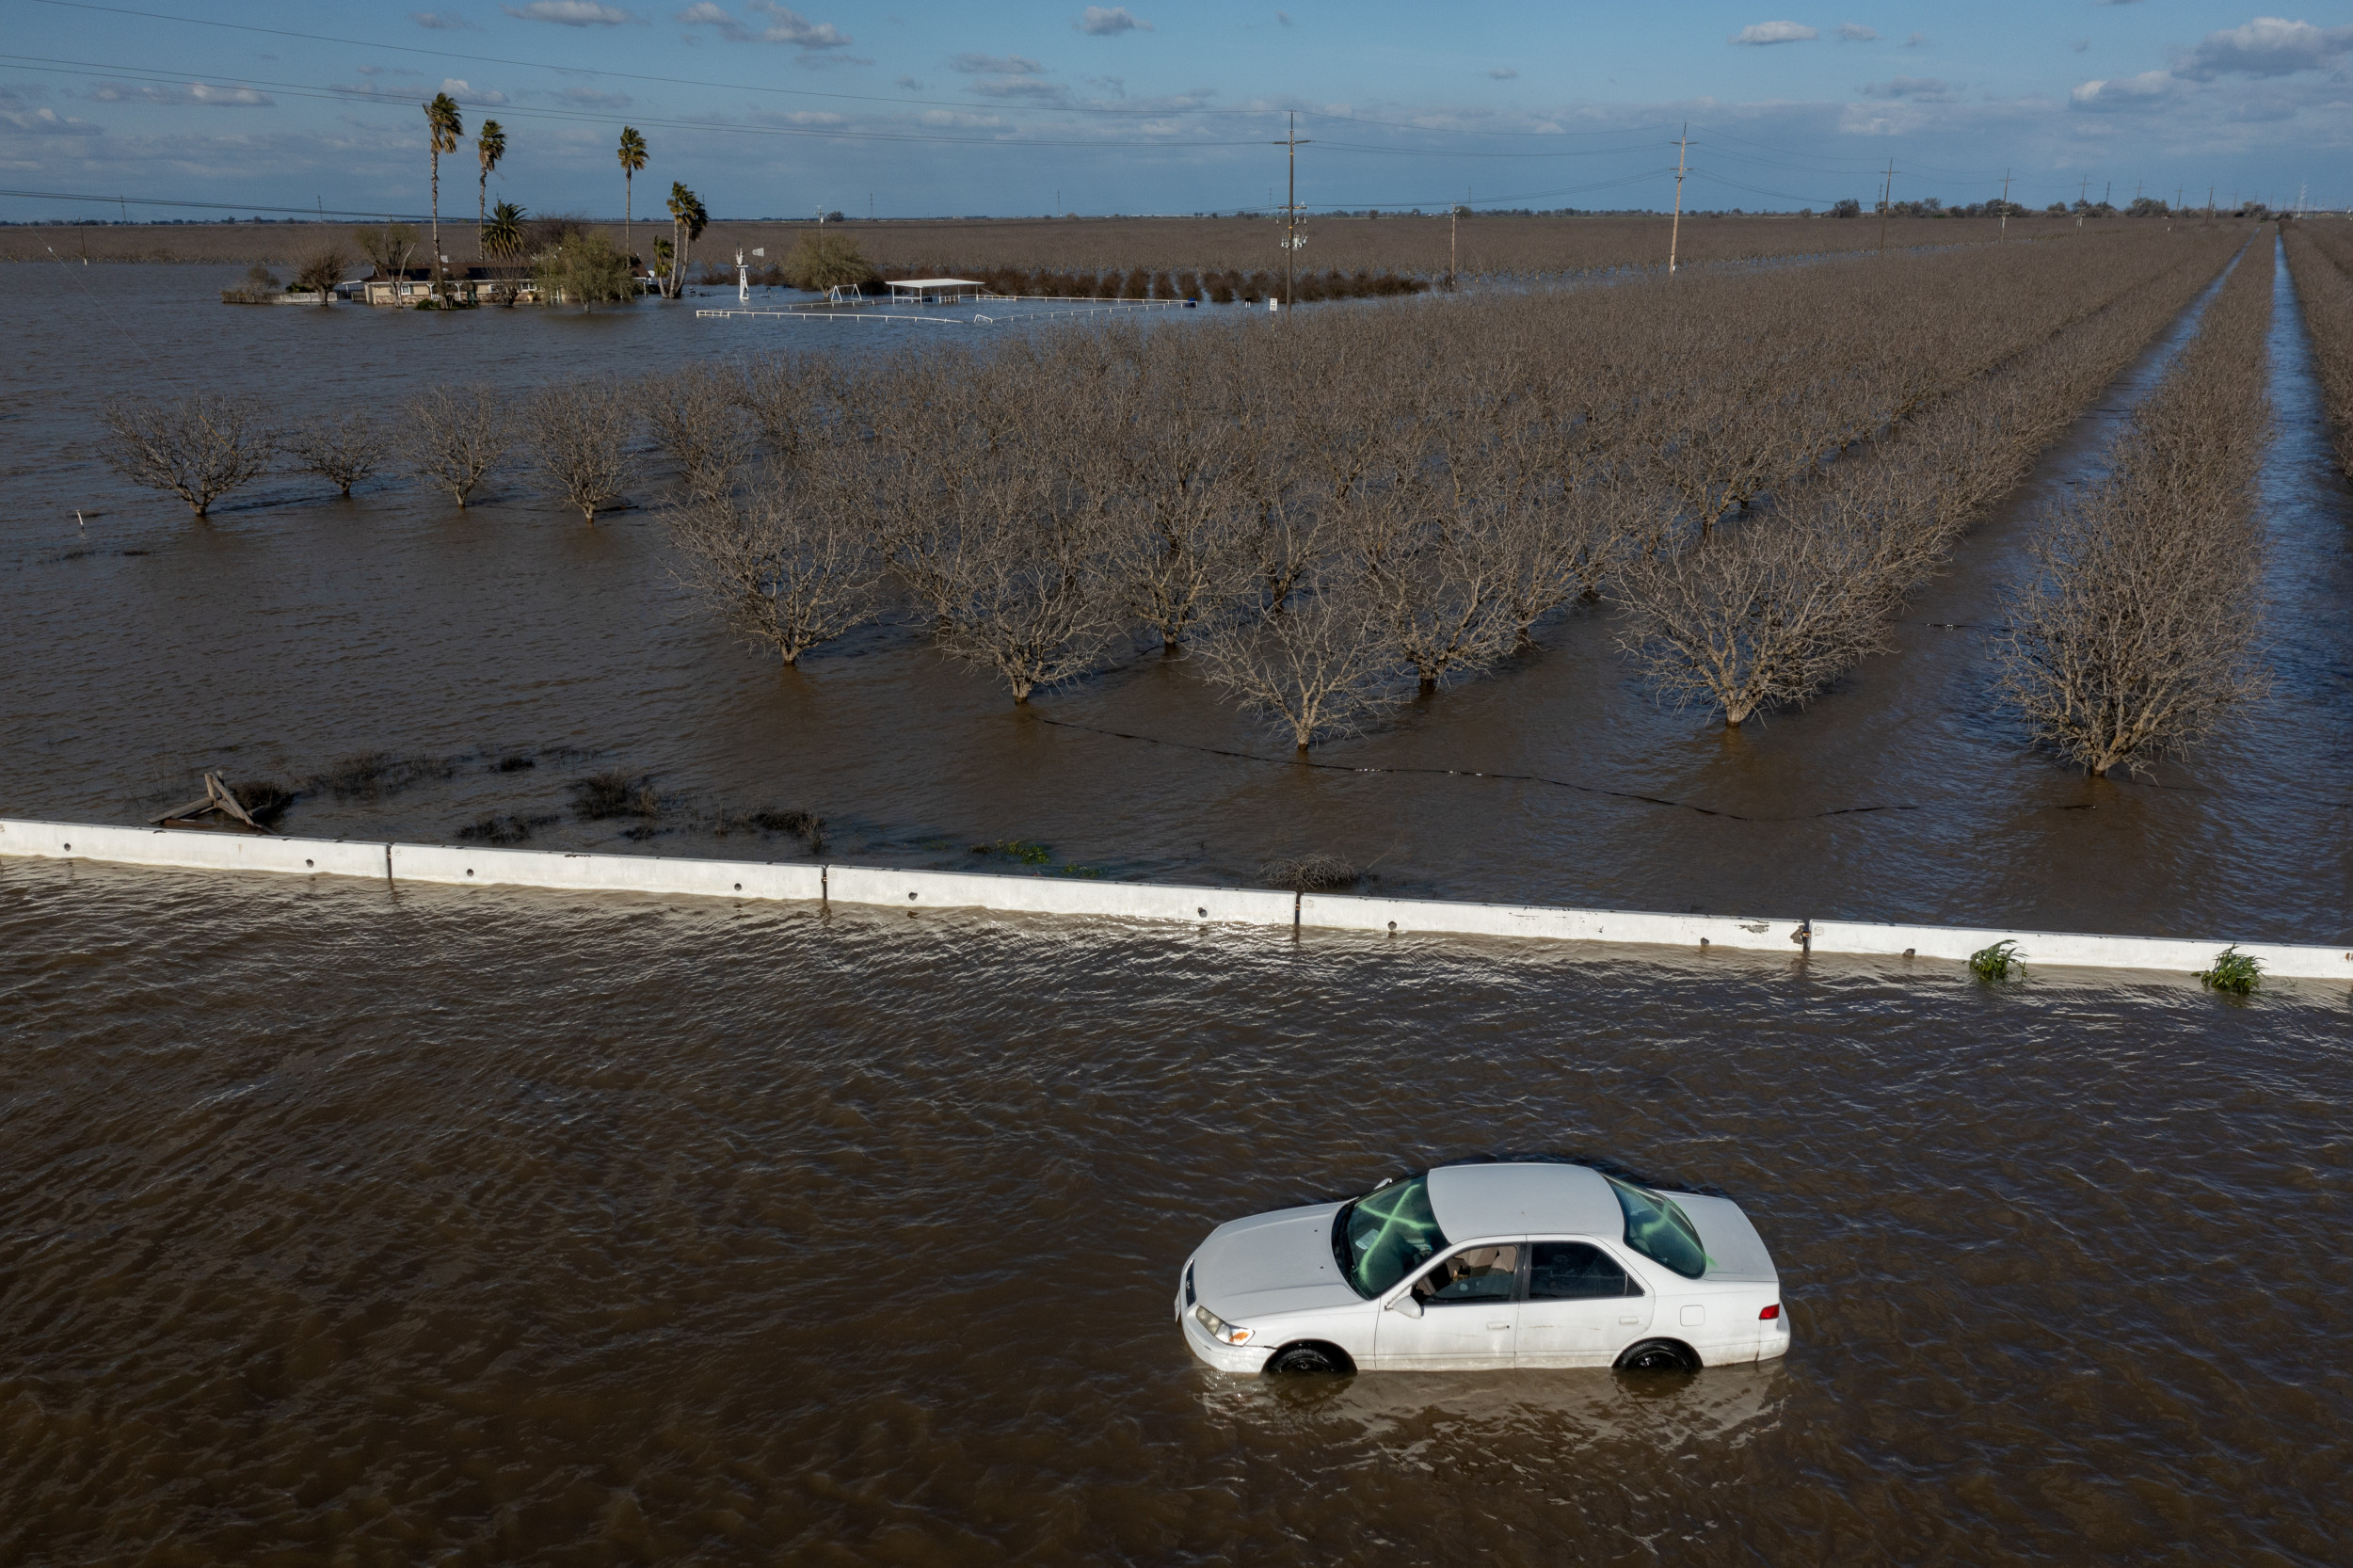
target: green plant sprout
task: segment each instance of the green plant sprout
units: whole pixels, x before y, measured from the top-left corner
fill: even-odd
[[[2234,943],[2218,952],[2211,968],[2198,973],[2197,977],[2209,989],[2243,997],[2254,992],[2260,985],[2260,960],[2238,951]]]
[[[2024,977],[2025,968],[2015,941],[2005,939],[1973,952],[1968,961],[1970,969],[1978,980],[1988,983],[2001,983]]]

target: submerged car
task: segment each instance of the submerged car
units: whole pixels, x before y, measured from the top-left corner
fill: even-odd
[[[1600,1367],[1685,1370],[1769,1360],[1785,1354],[1790,1341],[1775,1267],[1759,1235],[1737,1204],[1726,1198],[1655,1189],[1576,1162],[1504,1160],[1450,1164],[1385,1183],[1359,1198],[1258,1214],[1219,1226],[1184,1263],[1175,1310],[1189,1347],[1209,1366],[1234,1374]]]

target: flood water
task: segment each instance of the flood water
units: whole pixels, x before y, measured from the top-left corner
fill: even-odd
[[[2344,1244],[2353,1195],[2353,999],[2340,984],[2281,984],[2236,1002],[2181,980],[2053,971],[1991,989],[1943,965],[1214,929],[215,876],[0,859],[0,1563],[1298,1562],[2341,1561],[2353,1517],[2353,1264]],[[1540,653],[1306,769],[1216,753],[1279,753],[1173,664],[1144,658],[1014,715],[996,692],[889,630],[786,676],[728,646],[678,602],[648,513],[589,529],[513,484],[463,516],[395,484],[332,504],[278,481],[204,528],[107,477],[87,441],[103,396],[205,376],[299,408],[392,402],[424,379],[640,369],[781,338],[665,310],[582,317],[231,310],[207,303],[234,270],[67,271],[16,268],[5,306],[0,648],[10,681],[0,813],[131,823],[181,799],[197,768],[291,781],[364,749],[417,763],[374,793],[304,795],[289,831],[443,838],[491,811],[548,815],[536,845],[780,856],[796,846],[711,832],[720,807],[819,809],[837,856],[973,868],[970,844],[1019,836],[1107,873],[1244,881],[1268,855],[1321,849],[1374,864],[1383,891],[2333,940],[2345,899],[2346,520],[2284,279],[2273,349],[2281,433],[2265,480],[2279,692],[2258,720],[2153,785],[2089,784],[2027,757],[1980,713],[1978,638],[2034,500],[2079,477],[2157,360],[2142,365],[1915,604],[1899,646],[1813,708],[1729,741],[1641,698],[1594,616],[1565,621]],[[1170,1321],[1176,1266],[1212,1224],[1470,1152],[1579,1152],[1739,1199],[1781,1264],[1795,1348],[1783,1365],[1663,1379],[1574,1371],[1257,1384],[1198,1368]],[[656,775],[681,825],[632,841],[567,815],[567,780],[606,766]],[[1353,765],[1540,774],[1545,785]]]
[[[2313,984],[2235,1005],[2183,983],[2041,978],[2003,991],[1884,965],[1099,925],[215,877],[0,862],[0,982],[13,1027],[0,1067],[0,1560],[15,1562],[1300,1562],[2343,1561],[2353,1436],[2348,1018],[2344,988]],[[1363,1188],[1400,1169],[1479,1149],[1604,1153],[1657,1177],[1718,1185],[1748,1207],[1782,1267],[1795,1345],[1784,1366],[1657,1380],[1594,1372],[1369,1376],[1324,1387],[1231,1381],[1196,1368],[1169,1319],[1178,1263],[1221,1219]]]
[[[0,811],[74,820],[137,822],[186,798],[200,769],[292,784],[364,751],[410,763],[403,788],[303,795],[283,823],[288,832],[442,840],[493,814],[540,819],[534,846],[777,856],[800,845],[707,831],[721,811],[808,809],[825,818],[835,858],[976,869],[973,844],[1045,843],[1054,871],[1246,883],[1268,858],[1320,851],[1369,868],[1379,892],[1668,910],[1960,922],[2240,939],[2336,941],[2350,881],[2347,698],[2353,698],[2353,501],[2328,463],[2327,434],[2283,270],[2274,360],[2280,433],[2265,488],[2274,565],[2277,693],[2201,754],[2145,781],[2089,781],[2027,750],[1990,711],[1985,639],[2033,508],[2095,469],[2102,442],[2162,363],[2161,342],[1917,600],[1891,654],[1871,660],[1815,705],[1727,735],[1701,715],[1657,710],[1615,648],[1609,616],[1580,610],[1545,631],[1542,649],[1300,766],[1251,717],[1222,704],[1182,664],[1142,653],[1017,712],[988,679],[945,663],[911,627],[876,628],[787,672],[727,640],[676,590],[654,511],[586,526],[511,473],[465,513],[395,479],[339,503],[304,479],[273,480],[199,526],[171,500],[125,490],[95,459],[90,424],[104,396],[211,381],[297,412],[392,406],[424,380],[489,378],[520,391],[557,374],[624,373],[760,346],[879,352],[890,328],[695,318],[687,305],[579,314],[228,308],[208,302],[232,269],[18,267],[11,276],[0,504],[0,642],[14,744],[0,753]],[[568,781],[601,768],[651,776],[674,810],[651,838],[570,816]]]

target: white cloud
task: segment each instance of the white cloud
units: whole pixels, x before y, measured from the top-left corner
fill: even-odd
[[[2186,79],[2204,81],[2231,72],[2255,76],[2274,76],[2324,69],[2353,48],[2353,24],[2322,28],[2306,22],[2261,16],[2244,26],[2209,33],[2176,73]]]
[[[418,26],[428,29],[458,31],[480,30],[477,24],[455,13],[416,12],[411,14],[411,19]]]
[[[2168,71],[2156,70],[2127,78],[2087,81],[2070,91],[2070,107],[2089,112],[2129,112],[2151,109],[2179,99],[2188,90]]]
[[[1506,67],[1490,70],[1486,73],[1490,78],[1500,81],[1516,79],[1519,73],[1514,69]]]
[[[1815,40],[1820,37],[1817,29],[1788,21],[1774,21],[1749,25],[1728,39],[1734,44],[1758,46]]]
[[[924,84],[913,77],[904,76],[894,80],[893,86],[906,91],[923,91]]]
[[[37,135],[91,136],[102,135],[104,130],[94,123],[58,115],[53,110],[45,107],[31,111],[0,113],[0,121],[20,132]]]
[[[217,88],[200,83],[184,87],[168,87],[157,84],[130,84],[104,83],[88,94],[94,101],[113,103],[141,103],[157,104],[239,107],[275,106],[273,98],[250,88]]]
[[[504,93],[489,89],[477,89],[464,79],[449,78],[442,83],[440,90],[464,103],[475,105],[494,106],[511,102]]]
[[[1287,28],[1295,26],[1294,21],[1288,12],[1278,9],[1275,13],[1279,25]]]
[[[1916,31],[1910,34],[1904,42],[1904,47],[1913,48],[1924,46],[1928,41],[1925,34]]]
[[[619,25],[638,21],[633,14],[620,8],[602,4],[595,0],[533,0],[530,4],[520,6],[507,5],[503,8],[508,15],[516,18],[578,27]]]
[[[744,9],[773,19],[758,35],[761,42],[788,42],[798,50],[847,50],[855,40],[829,22],[813,22],[775,0],[752,0]],[[728,36],[742,43],[744,34],[732,28],[722,28]]]
[[[1043,75],[1046,69],[1036,60],[1024,56],[998,56],[973,53],[963,53],[951,57],[951,69],[965,74],[990,74],[1007,76]]]
[[[723,8],[707,0],[703,1],[677,13],[675,19],[678,23],[688,25],[707,25],[723,26],[731,24],[733,20]]]
[[[1124,7],[1107,8],[1090,5],[1072,24],[1075,29],[1092,36],[1112,36],[1134,30],[1153,31],[1152,24],[1134,16]]]
[[[1879,40],[1880,35],[1869,26],[1849,23],[1841,24],[1836,30],[1836,35],[1842,41],[1866,42]]]

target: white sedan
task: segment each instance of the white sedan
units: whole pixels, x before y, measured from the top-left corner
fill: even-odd
[[[1769,1360],[1785,1354],[1790,1341],[1775,1267],[1757,1231],[1731,1199],[1651,1189],[1565,1160],[1497,1160],[1451,1164],[1386,1183],[1359,1198],[1264,1213],[1218,1226],[1184,1264],[1175,1311],[1189,1346],[1209,1366],[1232,1373],[1599,1367],[1685,1370]]]

